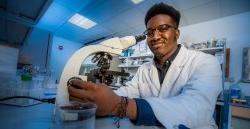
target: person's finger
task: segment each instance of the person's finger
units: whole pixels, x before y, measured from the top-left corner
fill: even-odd
[[[74,87],[81,89],[90,90],[95,88],[96,86],[97,85],[91,82],[84,81],[80,80],[72,80],[71,82]]]
[[[71,86],[69,86],[68,89],[69,95],[77,98],[85,98],[91,100],[93,100],[93,95],[91,95],[91,93],[83,89],[77,89]]]
[[[69,100],[71,101],[75,101],[85,103],[89,101],[85,98],[78,98],[71,96],[69,96]]]

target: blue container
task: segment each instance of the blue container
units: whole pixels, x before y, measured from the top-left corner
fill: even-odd
[[[236,84],[232,85],[230,91],[231,100],[232,99],[240,99],[241,97],[241,90],[237,82]]]

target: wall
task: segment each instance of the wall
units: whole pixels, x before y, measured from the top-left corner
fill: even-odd
[[[58,36],[53,36],[52,43],[50,59],[50,71],[51,69],[53,79],[59,81],[62,71],[64,67],[64,66],[69,58],[73,55],[73,53],[81,47],[82,47],[82,44],[75,42],[70,41],[63,38],[57,37]],[[63,47],[62,50],[59,50],[59,46],[61,46]]]
[[[40,67],[40,70],[44,70],[46,67],[46,59],[48,59],[49,40],[49,33],[46,31],[36,28],[34,28],[31,33],[28,39],[20,49],[19,57],[19,61],[17,62],[21,63],[32,64],[33,66],[37,66]]]
[[[236,81],[241,79],[242,67],[242,51],[243,47],[250,47],[250,12],[246,12],[240,14],[222,18],[205,22],[197,24],[187,26],[179,28],[181,32],[181,36],[178,42],[196,43],[204,41],[210,40],[213,38],[220,39],[225,38],[227,39],[227,43],[226,47],[230,49],[231,53],[230,58],[230,77],[234,78]],[[248,83],[244,83],[246,84],[241,84],[245,94],[249,94],[250,96],[250,84]]]
[[[0,78],[4,76],[15,76],[16,74],[17,63],[19,50],[17,48],[7,47],[9,46],[0,45]]]

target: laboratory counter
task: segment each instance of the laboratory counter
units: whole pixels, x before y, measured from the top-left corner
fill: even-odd
[[[50,104],[39,104],[34,106],[26,107],[15,107],[7,105],[0,105],[0,116],[1,129],[51,129],[53,122],[53,115],[54,105]],[[110,117],[106,117],[104,118],[96,118],[95,125],[96,129],[117,129],[117,128],[113,123],[113,119]],[[120,128],[118,129],[159,129],[159,127],[153,126],[136,126],[133,124],[127,119],[122,119],[120,122]]]

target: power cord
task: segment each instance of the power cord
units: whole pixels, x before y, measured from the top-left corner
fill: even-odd
[[[0,98],[0,102],[3,101],[10,100],[11,99],[22,98],[35,100],[40,102],[42,103],[31,104],[33,105],[27,105],[30,106],[37,105],[43,103],[55,104],[55,102],[56,98],[51,98],[41,99],[33,97],[27,96],[14,96],[10,97]],[[6,105],[17,106],[22,106],[20,105],[16,105],[8,104],[4,104]],[[3,104],[5,103],[0,103]],[[25,107],[27,107],[26,105]]]

